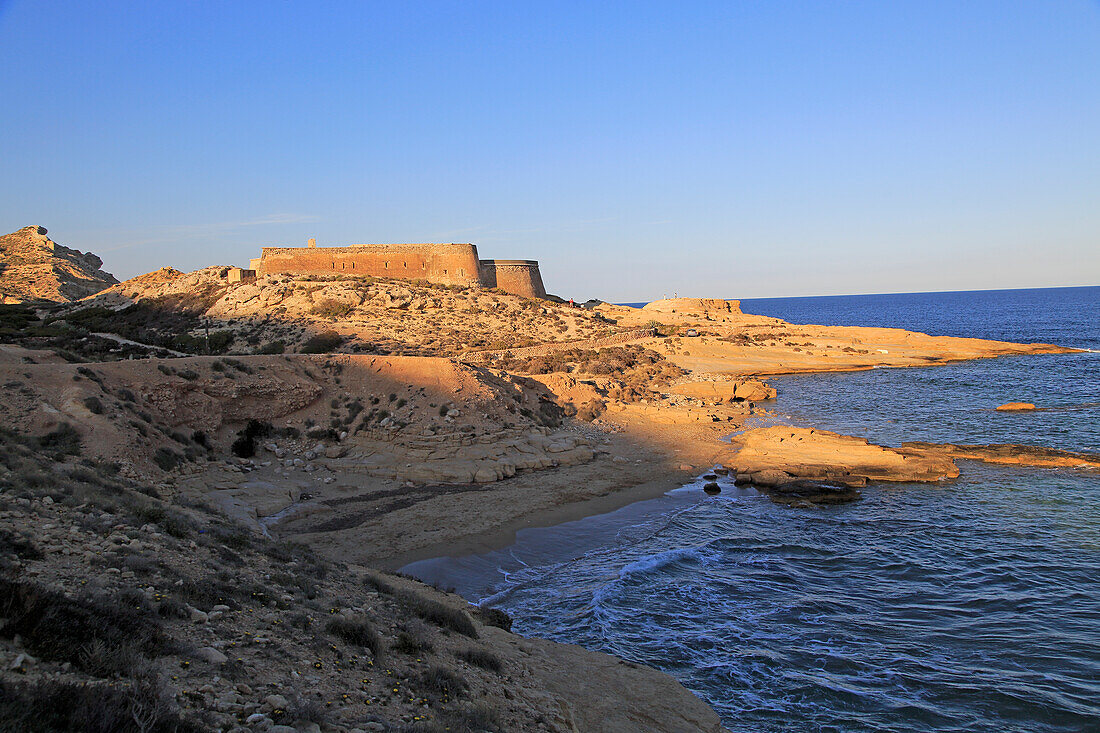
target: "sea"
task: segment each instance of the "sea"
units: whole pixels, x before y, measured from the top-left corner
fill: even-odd
[[[706,496],[701,478],[659,497],[568,524],[520,531],[514,545],[488,554],[423,561],[403,569],[430,582],[454,588],[472,602],[501,608],[513,616],[515,632],[581,645],[666,671],[714,708],[730,731],[1100,731],[1100,475],[1079,470],[1008,467],[963,461],[958,480],[929,484],[872,484],[856,503],[815,509],[788,508],[722,478],[720,495]],[[743,300],[743,311],[803,323],[897,327],[934,334],[1051,343],[1092,350],[1082,354],[1006,357],[935,366],[772,378],[780,393],[772,409],[783,423],[827,428],[891,446],[909,440],[980,444],[1017,443],[1100,453],[1100,287]],[[992,408],[1009,401],[1034,402],[1043,411],[1004,414]]]

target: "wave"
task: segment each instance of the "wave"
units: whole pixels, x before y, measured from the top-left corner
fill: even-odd
[[[618,577],[623,580],[655,571],[689,560],[702,561],[704,556],[698,548],[684,548],[660,553],[640,559],[625,566],[618,572]]]

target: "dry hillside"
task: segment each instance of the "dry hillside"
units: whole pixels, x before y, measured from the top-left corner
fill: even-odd
[[[207,502],[173,499],[154,485],[118,476],[113,465],[93,458],[71,431],[56,430],[33,439],[2,428],[0,438],[0,724],[3,731],[103,733],[209,731],[292,733],[539,731],[720,731],[716,715],[669,676],[575,647],[513,636],[506,614],[469,607],[463,600],[409,580],[323,559],[302,547],[271,541],[231,523]]]
[[[128,280],[68,309],[68,321],[94,329],[125,328],[127,337],[170,347],[163,335],[178,335],[182,325],[190,336],[199,340],[216,333],[215,351],[227,349],[235,353],[298,351],[334,351],[400,355],[451,356],[470,350],[519,347],[549,341],[562,341],[607,335],[614,325],[593,312],[483,288],[435,285],[428,282],[345,276],[267,276],[251,282],[228,283],[225,267],[210,267],[187,274],[168,268]],[[199,354],[204,345],[181,342],[180,350]],[[182,314],[191,319],[188,323],[159,321],[178,318]]]

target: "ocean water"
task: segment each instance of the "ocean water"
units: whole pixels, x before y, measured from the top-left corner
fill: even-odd
[[[514,546],[483,555],[425,561],[405,569],[513,614],[516,631],[602,650],[667,671],[717,710],[728,729],[741,731],[1100,731],[1100,476],[1070,469],[1026,469],[962,462],[960,479],[939,484],[872,484],[856,504],[808,510],[778,506],[754,491],[724,483],[721,495],[706,497],[699,481],[615,512],[554,527],[521,531]],[[791,423],[824,427],[895,445],[907,439],[979,443],[1014,442],[1100,452],[1100,353],[982,360],[944,366],[777,378],[776,412]],[[801,322],[905,327],[930,333],[1058,343],[1100,351],[1100,287],[1039,290],[782,299],[743,301],[744,310]],[[1020,399],[1051,409],[1033,413],[996,413],[993,406]]]

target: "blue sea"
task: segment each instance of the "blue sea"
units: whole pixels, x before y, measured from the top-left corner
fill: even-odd
[[[872,484],[858,503],[817,509],[790,509],[724,481],[721,495],[708,497],[697,480],[662,497],[568,524],[520,532],[513,546],[484,555],[424,561],[405,570],[511,613],[517,632],[581,645],[665,670],[714,707],[732,731],[1100,731],[1100,475],[1069,469],[1034,469],[961,462],[962,477],[942,484]],[[780,390],[774,408],[785,422],[827,428],[895,446],[908,439],[983,444],[1012,442],[1100,453],[1100,353],[991,359],[932,367],[782,377],[771,380]],[[899,327],[928,333],[1062,344],[1100,351],[1100,287],[745,300],[743,310],[800,323]],[[1028,401],[1050,410],[1001,414],[991,409],[1007,401]]]

